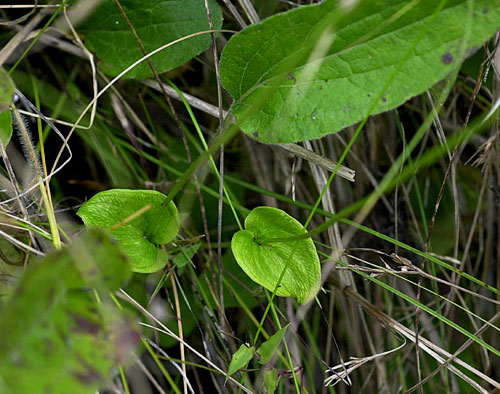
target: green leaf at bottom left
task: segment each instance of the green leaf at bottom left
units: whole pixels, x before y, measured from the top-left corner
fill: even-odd
[[[11,138],[13,129],[12,128],[12,118],[11,114],[9,110],[5,110],[4,112],[0,112],[0,140],[5,148],[9,142]]]
[[[125,361],[131,349],[138,343],[140,332],[133,319],[122,311],[106,296],[108,291],[115,291],[130,275],[131,271],[126,258],[115,243],[111,241],[106,233],[94,230],[89,232],[81,239],[60,251],[47,257],[39,263],[32,263],[12,293],[2,299],[3,303],[0,317],[0,392],[4,394],[46,394],[85,394],[94,392],[111,380],[111,372]],[[95,293],[92,289],[100,293],[100,302],[96,301]]]
[[[14,83],[8,73],[4,69],[0,67],[0,140],[5,148],[10,140],[12,133],[12,119],[11,114],[9,110],[9,106],[11,105],[15,89]]]

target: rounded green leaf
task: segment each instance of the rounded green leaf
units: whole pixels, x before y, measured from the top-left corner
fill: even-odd
[[[148,53],[168,43],[194,33],[210,29],[204,0],[121,0],[120,3]],[[98,9],[78,28],[85,36],[87,46],[94,51],[102,62],[101,69],[108,74],[116,76],[134,62],[144,56],[134,36],[114,0],[104,0]],[[179,42],[152,56],[151,61],[159,74],[181,65],[208,48],[211,44],[211,34],[202,34]],[[147,78],[153,75],[149,65],[145,61],[126,74],[126,78]],[[215,1],[209,0],[211,14],[214,29],[220,29],[222,22],[222,13]]]
[[[154,272],[163,268],[168,263],[168,256],[163,250],[159,249],[157,245],[165,244],[174,239],[179,230],[179,221],[177,209],[173,202],[167,203],[167,196],[156,191],[148,190],[137,190],[114,189],[98,193],[79,209],[78,214],[88,228],[98,228],[111,229],[112,235],[116,238],[124,252],[129,257],[133,271],[144,273]],[[130,217],[146,207],[149,203],[152,207],[131,220]]]
[[[245,229],[236,233],[231,242],[231,247],[236,260],[240,266],[250,278],[270,291],[274,291],[279,278],[286,264],[287,268],[276,294],[280,296],[295,296],[300,304],[306,303],[313,299],[319,289],[321,280],[321,272],[319,259],[313,242],[311,238],[298,241],[267,244],[260,243],[258,239],[269,238],[283,238],[302,234],[306,232],[301,224],[285,212],[276,208],[266,207],[256,207],[248,216],[245,221]]]

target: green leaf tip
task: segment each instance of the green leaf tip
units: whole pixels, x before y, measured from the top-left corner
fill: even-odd
[[[284,238],[306,233],[302,225],[284,211],[270,207],[257,207],[250,212],[245,221],[245,230],[238,231],[232,238],[231,247],[236,260],[245,273],[254,281],[273,292],[286,265],[286,271],[277,290],[276,295],[285,297],[292,296],[296,297],[299,303],[304,304],[312,300],[319,290],[321,281],[321,272],[319,259],[313,242],[311,238],[297,241],[268,244],[259,243],[259,239],[272,238]]]
[[[109,229],[120,245],[125,254],[129,257],[133,272],[150,273],[162,269],[168,262],[168,257],[165,251],[161,250],[156,246],[168,243],[175,238],[179,230],[179,219],[176,205],[171,201],[167,204],[167,196],[157,191],[147,190],[114,189],[98,193],[82,206],[77,213],[82,219],[86,227]]]
[[[244,343],[234,354],[229,366],[228,371],[226,378],[226,383],[229,377],[229,376],[241,369],[246,367],[250,360],[252,359],[255,348],[253,347],[247,347]]]
[[[363,120],[367,116],[390,110],[425,91],[457,69],[461,62],[498,30],[500,16],[500,2],[488,0],[450,0],[444,2],[433,0],[369,0],[359,1],[353,9],[344,9],[340,0],[326,0],[321,3],[297,8],[271,17],[248,27],[232,37],[224,49],[220,62],[221,82],[235,100],[231,110],[245,133],[261,142],[268,143],[286,143],[320,138]]]
[[[257,353],[261,356],[261,360],[259,360],[259,363],[264,364],[268,363],[277,349],[283,339],[287,329],[288,325],[280,329],[267,340],[258,348]]]
[[[13,133],[12,116],[10,110],[6,109],[4,112],[0,112],[0,140],[2,143],[5,148],[9,142]]]

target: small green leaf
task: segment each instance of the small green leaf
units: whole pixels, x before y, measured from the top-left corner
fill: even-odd
[[[105,294],[118,288],[131,273],[127,260],[115,242],[111,241],[108,234],[92,229],[80,239],[59,251],[48,256],[42,262],[32,263],[22,277],[14,291],[8,296],[2,298],[2,309],[0,319],[0,392],[12,394],[39,393],[67,394],[80,394],[93,393],[111,379],[111,372],[127,360],[129,354],[140,338],[139,328],[129,314],[119,310]],[[95,293],[89,287],[101,293],[101,303],[96,301]]]
[[[6,147],[9,142],[11,137],[12,137],[12,115],[11,115],[9,110],[8,109],[3,112],[0,112],[0,141],[2,141],[3,146]]]
[[[222,83],[235,100],[231,111],[241,121],[240,126],[245,133],[265,143],[292,142],[318,138],[338,131],[363,119],[378,99],[371,114],[377,114],[397,107],[410,98],[423,92],[455,70],[460,62],[497,31],[500,19],[500,2],[489,0],[447,0],[441,10],[437,9],[441,2],[434,0],[371,0],[359,1],[353,11],[345,11],[340,0],[326,0],[321,3],[297,8],[268,18],[258,24],[251,25],[231,38],[222,55],[220,65]],[[390,82],[388,89],[382,92],[385,85]]]
[[[0,140],[5,148],[9,142],[12,135],[12,117],[8,107],[11,105],[15,89],[14,83],[8,73],[4,69],[0,67]]]
[[[0,113],[7,110],[11,104],[15,89],[15,86],[10,76],[4,69],[0,67]]]
[[[112,189],[97,194],[81,207],[77,213],[82,219],[87,227],[94,228],[112,229],[112,234],[118,241],[123,250],[130,259],[133,271],[144,273],[154,272],[163,268],[168,262],[168,256],[163,250],[159,249],[157,245],[165,244],[173,240],[179,231],[179,221],[177,209],[173,201],[166,205],[167,198],[164,194],[150,190],[138,190]],[[115,228],[119,224],[146,207],[149,203],[152,207],[135,218]]]
[[[229,366],[228,371],[226,378],[226,383],[229,377],[229,376],[241,369],[246,367],[250,360],[252,359],[255,348],[253,346],[249,347],[243,344],[234,354]]]
[[[173,260],[173,263],[176,267],[181,268],[183,267],[190,262],[192,257],[195,255],[200,246],[200,243],[195,243],[197,244],[192,245],[183,251],[179,252],[175,257]]]
[[[163,45],[191,34],[210,29],[204,0],[121,0],[120,3],[137,33],[145,49],[149,53]],[[79,31],[85,34],[87,47],[94,51],[102,62],[101,67],[103,71],[110,75],[116,76],[134,62],[144,56],[134,36],[114,0],[104,0],[92,15],[79,27]],[[209,34],[203,34],[182,41],[156,54],[150,58],[158,73],[162,73],[181,65],[208,48],[212,42]],[[153,75],[146,61],[145,61],[126,74],[126,78],[147,78]],[[215,1],[209,0],[211,13],[214,29],[220,29],[222,22],[222,13]]]
[[[288,325],[280,329],[267,340],[258,348],[257,352],[261,357],[259,363],[264,364],[268,363],[280,344],[286,332]]]
[[[250,278],[270,291],[274,291],[279,278],[286,265],[287,269],[276,293],[279,296],[295,296],[299,303],[305,304],[314,298],[320,287],[321,277],[320,262],[312,239],[308,238],[300,241],[263,244],[258,241],[262,238],[282,238],[295,236],[306,232],[301,224],[282,210],[269,207],[256,207],[248,216],[245,221],[245,230],[238,231],[232,238],[231,247],[236,260],[240,266]]]
[[[264,383],[266,390],[268,394],[274,394],[278,379],[277,371],[273,368],[272,370],[265,370],[264,373]]]

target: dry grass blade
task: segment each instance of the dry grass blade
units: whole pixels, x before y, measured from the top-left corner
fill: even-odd
[[[341,381],[345,381],[352,372],[366,363],[382,357],[390,355],[402,349],[406,345],[406,341],[405,339],[401,345],[393,349],[383,352],[369,356],[360,358],[356,358],[352,357],[351,360],[342,363],[336,366],[329,368],[325,371],[326,373],[330,372],[334,374],[333,375],[325,379],[324,384],[326,386],[333,386]],[[337,372],[338,369],[341,372]]]
[[[181,367],[169,357],[167,353],[158,345],[154,342],[152,341],[148,338],[143,338],[160,354],[167,359],[170,359],[171,363],[178,372],[182,375],[184,380],[187,382],[187,386],[192,394],[196,394],[187,376]]]
[[[423,385],[424,384],[431,379],[444,368],[446,368],[449,364],[455,360],[457,356],[470,346],[474,342],[470,339],[466,340],[456,352],[445,360],[442,364],[431,373],[418,384],[414,386],[405,392],[405,394],[409,394],[417,389],[419,385]],[[474,333],[475,336],[479,335],[488,328],[488,324],[484,324],[483,326]],[[500,318],[500,312],[498,312],[490,319],[488,323],[492,324]]]
[[[228,30],[221,30],[213,31],[209,30],[207,31],[203,31],[191,34],[163,45],[133,63],[115,77],[103,88],[99,92],[90,102],[85,108],[73,125],[66,138],[65,139],[65,147],[81,121],[89,110],[94,106],[98,99],[120,79],[132,69],[155,54],[171,46],[188,39],[194,37],[205,34],[209,34],[215,32],[232,32]],[[62,154],[64,147],[62,147],[56,157],[52,170],[53,173],[55,170]]]
[[[4,237],[6,239],[10,242],[15,245],[20,249],[34,254],[40,256],[45,256],[45,253],[42,252],[26,244],[11,236],[5,232],[1,230],[0,231],[0,236]]]
[[[326,157],[320,155],[313,151],[309,149],[304,148],[297,144],[275,144],[285,150],[294,154],[295,155],[313,163],[330,172],[334,172],[337,167],[337,175],[351,182],[354,182],[355,175],[355,171],[343,165],[337,166],[339,164],[331,160]]]
[[[180,342],[184,343],[184,345],[205,362],[220,373],[226,376],[226,373],[215,364],[202,354],[195,349],[188,343],[184,341],[169,329],[160,321],[149,312],[145,309],[136,301],[131,297],[122,289],[117,293],[117,296],[129,302],[138,309],[141,313],[160,327],[160,328],[147,324],[141,323],[143,326],[151,328],[156,331],[163,333],[170,336]],[[230,380],[235,384],[242,390],[247,393],[251,394],[253,393],[233,378],[229,376],[229,380]]]
[[[0,6],[0,8],[32,8],[29,12],[22,16],[12,21],[8,21],[0,22],[0,25],[8,26],[13,25],[15,25],[23,22],[29,18],[36,10],[38,8],[47,8],[56,7],[59,5],[47,5],[39,6],[38,4],[38,0],[35,0],[34,4],[32,5],[4,5]]]
[[[387,327],[392,329],[412,342],[416,342],[416,337],[415,333],[391,317],[369,302],[357,292],[349,288],[345,288],[344,291],[347,296],[351,298],[359,304],[372,316]],[[441,364],[445,362],[445,358],[449,358],[453,355],[420,335],[419,337],[420,345],[420,349],[422,350]],[[492,379],[488,376],[465,362],[457,358],[454,360],[456,364],[483,380],[497,389],[500,389],[500,383]],[[484,389],[481,385],[472,379],[456,367],[448,364],[447,368],[456,375],[461,378],[477,391],[481,393],[487,394],[488,390]]]
[[[167,394],[163,389],[162,387],[141,360],[134,354],[133,353],[133,357],[136,363],[148,379],[160,393],[161,394]]]
[[[22,44],[26,38],[36,27],[43,19],[47,14],[48,10],[44,10],[36,14],[34,18],[19,31],[14,36],[0,51],[0,65],[3,65],[10,56],[15,50],[18,46]]]
[[[58,168],[55,162],[51,172],[42,178],[37,180],[35,184],[27,188],[21,193],[16,196],[0,202],[0,206],[7,204],[13,201],[18,200],[23,197],[29,194],[30,192],[39,187],[40,184],[45,182],[64,168],[71,160],[73,156],[70,148],[65,138],[55,125],[40,112],[17,88],[15,91],[17,95],[25,105],[38,114],[40,118],[42,118],[58,136],[64,142],[59,152],[61,155],[65,148],[68,152],[68,157]]]

